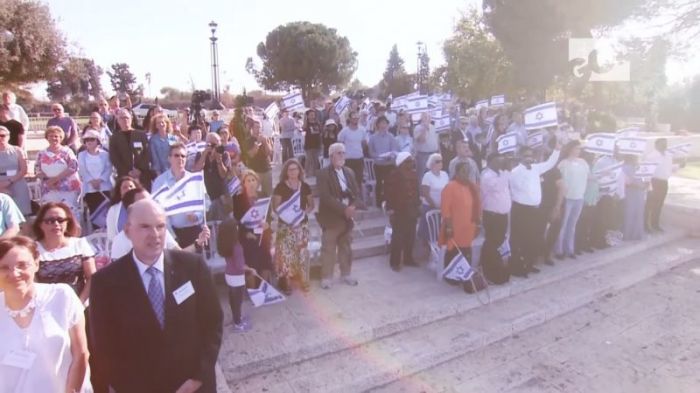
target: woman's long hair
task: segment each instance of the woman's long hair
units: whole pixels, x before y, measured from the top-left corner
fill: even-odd
[[[233,256],[234,245],[238,243],[238,222],[234,219],[227,219],[220,224],[218,228],[216,242],[218,254],[225,258]]]

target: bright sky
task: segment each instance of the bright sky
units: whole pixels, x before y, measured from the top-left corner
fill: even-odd
[[[245,87],[249,90],[258,89],[257,83],[244,69],[247,57],[253,57],[257,62],[256,47],[276,26],[293,21],[306,20],[327,25],[348,38],[354,50],[358,52],[358,69],[355,76],[366,85],[372,86],[381,79],[391,46],[396,43],[408,71],[413,72],[416,66],[416,41],[426,42],[432,68],[444,62],[441,50],[443,41],[450,36],[460,13],[470,6],[480,7],[481,0],[440,0],[421,4],[402,0],[357,0],[346,2],[323,0],[252,0],[244,2],[240,0],[109,0],[44,0],[50,7],[51,11],[75,52],[94,59],[105,71],[115,62],[127,62],[140,83],[144,84],[148,96],[155,96],[164,85],[188,90],[193,82],[196,89],[209,89],[211,85],[209,23],[212,19],[218,23],[220,74],[221,86],[230,85],[234,93]],[[671,84],[697,73],[700,56],[693,56],[692,62],[670,62],[667,71]],[[152,78],[150,93],[144,76],[149,71]],[[103,89],[112,90],[105,72]]]
[[[254,79],[244,69],[247,57],[257,58],[256,47],[272,29],[289,22],[304,20],[336,28],[339,34],[347,37],[358,56],[359,64],[355,76],[366,85],[372,86],[381,79],[392,45],[396,43],[408,71],[414,71],[416,64],[416,41],[426,42],[432,66],[443,63],[442,42],[451,35],[454,24],[469,4],[480,5],[480,0],[439,0],[439,5],[426,3],[422,6],[402,0],[356,0],[349,2],[338,2],[326,0],[304,0],[296,1],[280,0],[252,1],[230,0],[121,0],[117,2],[101,0],[42,0],[49,4],[52,13],[74,49],[79,49],[81,54],[94,59],[105,71],[113,63],[126,62],[149,94],[145,78],[147,71],[152,74],[151,95],[158,94],[161,87],[170,86],[182,89],[190,89],[190,78],[198,90],[211,88],[210,37],[209,23],[212,19],[218,23],[220,77],[222,89],[229,84],[235,93],[245,87],[250,90],[259,88]],[[103,83],[103,89],[112,89],[106,78]]]

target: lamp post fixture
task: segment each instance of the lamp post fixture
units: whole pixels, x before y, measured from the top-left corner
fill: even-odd
[[[221,107],[220,96],[219,73],[218,54],[218,50],[216,32],[218,25],[215,21],[211,21],[208,25],[211,30],[211,35],[210,39],[211,43],[211,56],[212,78],[212,98],[213,106]]]

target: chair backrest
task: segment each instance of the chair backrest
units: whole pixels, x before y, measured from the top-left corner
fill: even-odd
[[[441,212],[436,209],[426,212],[426,219],[428,228],[429,242],[437,244],[439,236],[441,223]]]
[[[93,248],[96,254],[95,261],[97,269],[101,268],[108,264],[111,260],[111,251],[112,241],[106,232],[96,232],[87,236],[86,238]]]
[[[296,157],[305,155],[304,147],[303,144],[303,140],[300,138],[295,138],[297,137],[293,138],[292,139],[292,143],[293,155]]]
[[[374,160],[370,159],[364,159],[364,179],[365,183],[370,182],[375,182],[376,178],[374,166]]]
[[[36,180],[34,181],[27,182],[27,184],[29,191],[30,199],[36,201],[40,200],[42,195],[41,194],[41,188],[40,181]]]
[[[220,220],[211,220],[207,223],[210,228],[210,237],[209,241],[211,258],[209,259],[215,258],[219,256],[217,246],[217,239],[219,226],[222,221]]]

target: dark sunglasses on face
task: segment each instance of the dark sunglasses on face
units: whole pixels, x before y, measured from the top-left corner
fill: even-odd
[[[95,138],[84,138],[83,141],[86,142],[94,142],[98,140]]]
[[[52,225],[57,223],[62,224],[67,222],[68,220],[68,218],[64,217],[51,217],[49,218],[42,219],[44,220],[42,221],[46,224]]]

